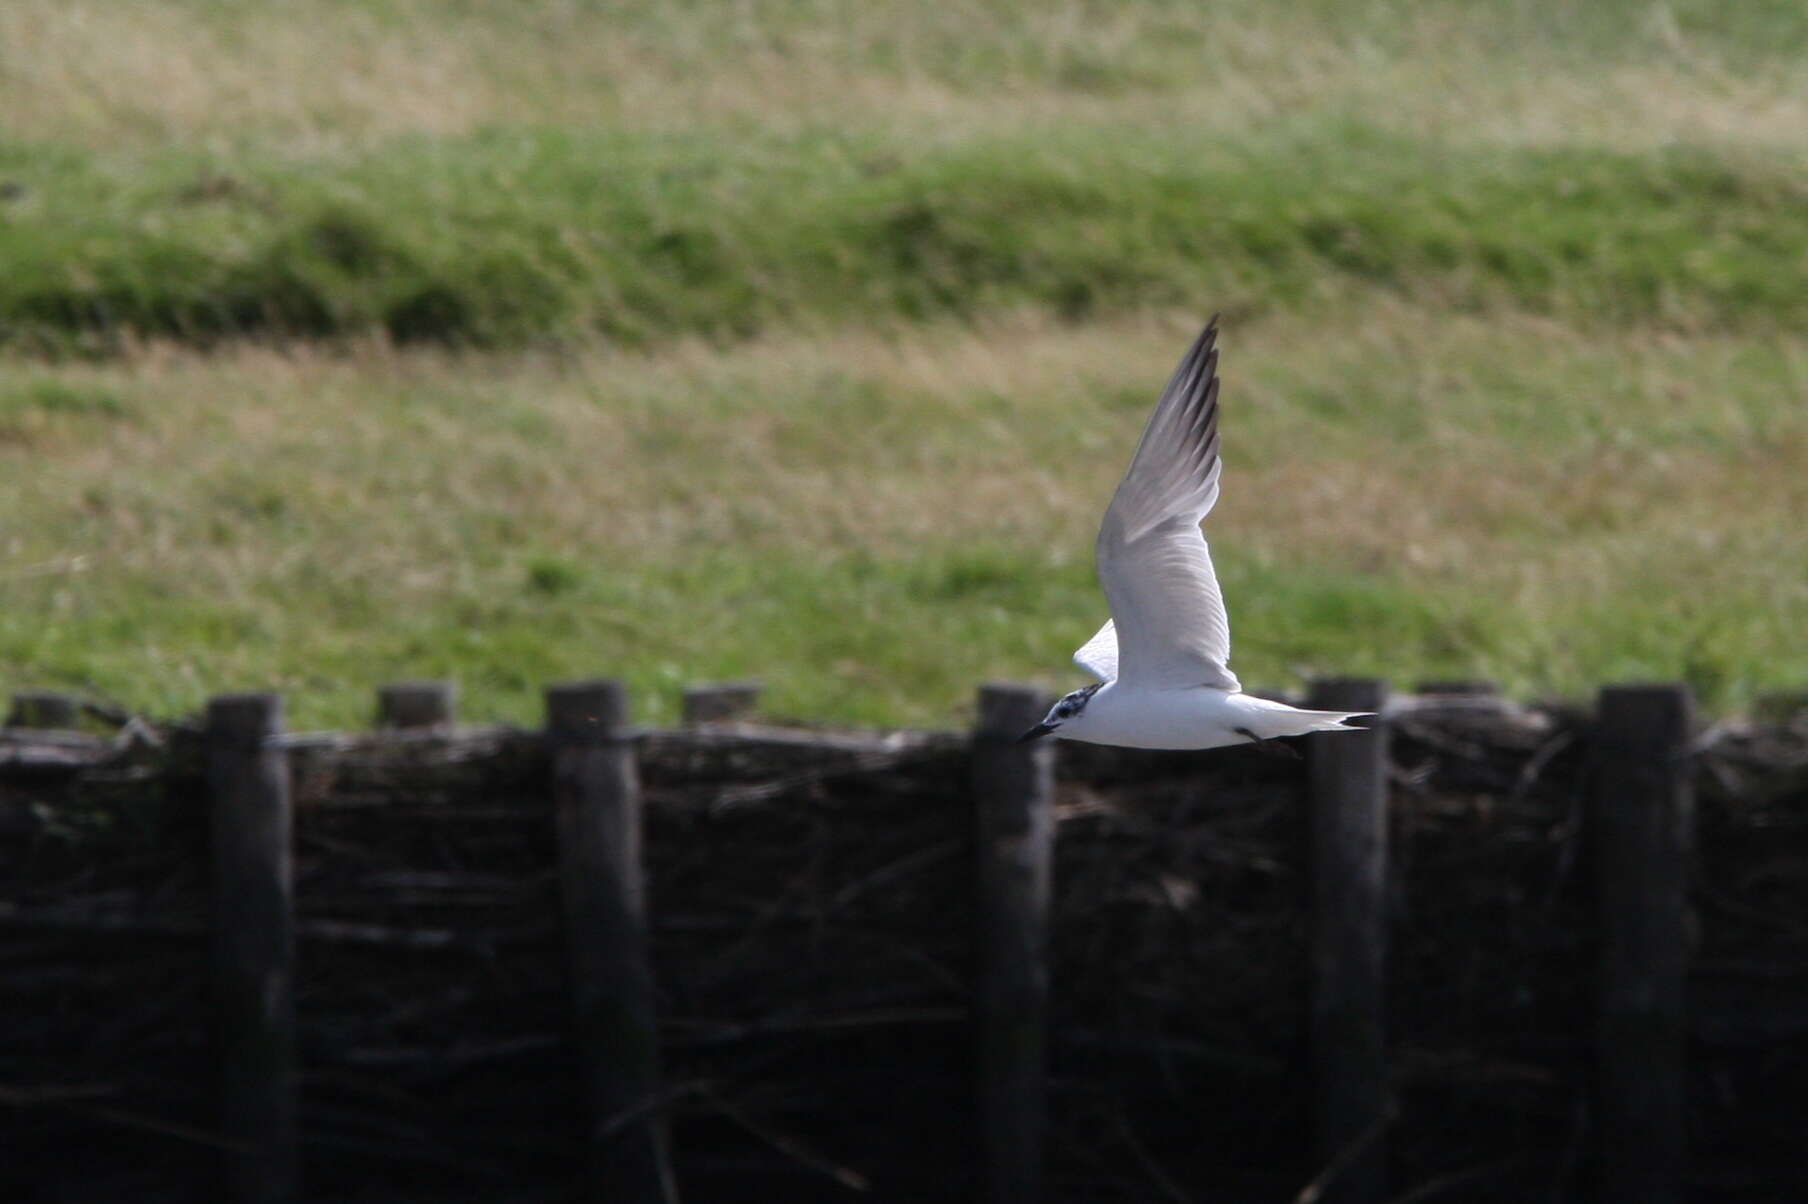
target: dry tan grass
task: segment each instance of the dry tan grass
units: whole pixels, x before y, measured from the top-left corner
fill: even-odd
[[[1685,35],[1657,4],[1626,28],[1622,55],[1594,63],[1558,29],[1483,7],[1377,14],[1367,25],[1323,19],[1296,5],[1012,5],[986,0],[928,6],[865,4],[845,0],[629,6],[457,6],[409,0],[369,8],[320,0],[274,5],[227,5],[206,0],[11,0],[0,8],[0,108],[11,136],[126,148],[157,140],[217,147],[255,136],[301,152],[413,133],[452,134],[520,122],[620,124],[643,129],[744,122],[781,129],[852,123],[942,138],[1071,122],[1227,129],[1315,114],[1434,136],[1520,143],[1588,142],[1631,148],[1699,141],[1798,148],[1808,139],[1808,68],[1796,61],[1730,62],[1711,39]]]
[[[792,553],[814,548],[888,550],[1001,538],[1060,539],[1080,554],[1164,373],[1190,332],[1186,318],[1169,314],[1074,328],[1029,315],[890,336],[864,330],[768,338],[728,350],[682,341],[650,354],[613,351],[513,357],[238,347],[212,357],[154,347],[121,364],[64,370],[63,377],[132,397],[135,421],[54,425],[9,452],[43,468],[11,479],[7,510],[68,538],[73,520],[92,541],[35,547],[26,559],[78,554],[167,571],[173,555],[216,580],[271,575],[258,557],[298,555],[295,546],[212,545],[193,536],[241,493],[270,492],[310,524],[308,554],[379,573],[401,561],[446,561],[418,584],[441,586],[474,522],[503,517],[543,545],[664,554],[726,535]],[[1241,547],[1447,579],[1510,577],[1527,562],[1603,584],[1619,569],[1609,552],[1626,544],[1639,556],[1669,538],[1724,539],[1808,507],[1808,486],[1797,469],[1808,443],[1808,417],[1773,387],[1808,392],[1808,340],[1779,341],[1771,381],[1739,375],[1745,341],[1632,333],[1584,338],[1535,319],[1450,320],[1429,328],[1414,309],[1378,307],[1330,330],[1293,315],[1230,328],[1226,336],[1228,489],[1213,528]],[[1620,382],[1610,397],[1582,392],[1597,379]],[[95,491],[120,500],[82,518]]]

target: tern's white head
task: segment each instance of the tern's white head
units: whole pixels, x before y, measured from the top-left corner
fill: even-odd
[[[1018,738],[1019,744],[1053,733],[1060,727],[1077,719],[1081,716],[1092,697],[1104,683],[1092,683],[1066,695],[1055,704],[1041,722]]]

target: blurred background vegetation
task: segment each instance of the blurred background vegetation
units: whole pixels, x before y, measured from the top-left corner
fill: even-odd
[[[1245,682],[1286,684],[1318,671],[1497,678],[1517,692],[1584,694],[1603,679],[1686,677],[1721,711],[1808,679],[1808,13],[1797,3],[1281,0],[879,4],[842,0],[485,3],[478,0],[10,0],[0,7],[0,685],[76,687],[169,715],[223,688],[283,688],[302,724],[362,723],[376,682],[407,675],[458,677],[472,718],[534,719],[541,685],[569,674],[623,673],[657,720],[687,681],[759,675],[777,711],[820,719],[950,724],[982,676],[1075,681],[1065,657],[1105,616],[1089,558],[1095,525],[1160,383],[1204,316],[1224,312],[1226,493],[1210,524]]]

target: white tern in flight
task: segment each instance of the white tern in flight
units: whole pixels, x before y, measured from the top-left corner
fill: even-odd
[[[1156,749],[1201,749],[1350,728],[1366,714],[1307,710],[1245,694],[1228,666],[1230,626],[1201,525],[1219,496],[1221,468],[1218,427],[1217,322],[1215,317],[1191,346],[1157,403],[1130,465],[1107,510],[1096,543],[1097,570],[1113,616],[1073,657],[1077,664],[1101,680],[1064,696],[1019,742],[1047,735],[1084,742]]]

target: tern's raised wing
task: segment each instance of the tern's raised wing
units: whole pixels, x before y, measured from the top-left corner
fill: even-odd
[[[1102,681],[1110,681],[1118,675],[1118,648],[1114,621],[1108,618],[1104,625],[1088,642],[1075,652],[1073,659],[1078,666],[1095,675]]]
[[[1228,668],[1229,625],[1200,523],[1218,498],[1221,468],[1217,427],[1216,322],[1214,318],[1188,351],[1155,407],[1130,466],[1105,515],[1096,546],[1098,571],[1115,621],[1116,676],[1125,683],[1148,688],[1207,686],[1236,691],[1241,686]],[[1108,634],[1103,630],[1086,648]]]

